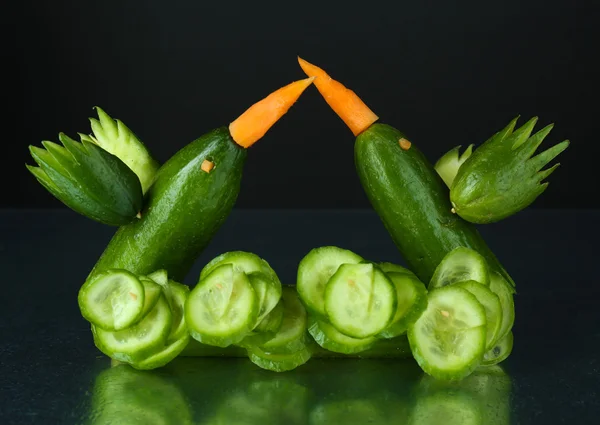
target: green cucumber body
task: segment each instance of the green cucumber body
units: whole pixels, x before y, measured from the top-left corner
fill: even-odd
[[[406,137],[400,131],[388,125],[382,124],[375,124],[357,137],[355,145],[355,164],[363,187],[372,205],[382,220],[391,237],[411,269],[424,282],[429,282],[437,266],[447,253],[460,246],[471,248],[480,253],[486,260],[490,268],[502,274],[509,282],[513,282],[474,226],[451,212],[452,206],[449,199],[449,190],[428,160],[413,144],[405,151],[399,144],[399,139]]]
[[[226,127],[222,127],[212,131],[192,142],[178,152],[159,169],[155,181],[146,194],[147,198],[140,219],[119,228],[95,266],[88,279],[107,269],[114,268],[125,269],[133,273],[145,275],[160,269],[167,269],[170,278],[177,280],[183,279],[201,252],[228,216],[237,198],[247,151],[233,141]],[[215,167],[208,173],[200,168],[205,160],[213,162]]]

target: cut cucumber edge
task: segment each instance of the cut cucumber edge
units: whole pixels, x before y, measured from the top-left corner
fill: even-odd
[[[395,286],[397,295],[397,301],[396,314],[389,325],[381,332],[376,336],[387,339],[394,338],[407,332],[409,326],[415,322],[427,308],[427,296],[428,292],[425,286],[416,276],[393,272],[388,272],[387,275]],[[398,318],[398,310],[402,302],[401,295],[397,286],[400,284],[407,284],[411,285],[415,294],[410,306],[406,310],[402,316]]]
[[[319,320],[309,315],[309,323],[308,332],[317,344],[324,349],[335,353],[346,354],[353,354],[362,352],[371,348],[376,343],[377,339],[373,337],[361,339],[353,338],[343,334],[330,324]]]
[[[445,256],[436,268],[428,286],[429,290],[449,285],[453,283],[469,280],[473,280],[489,287],[490,279],[490,275],[485,258],[475,250],[464,247],[457,247],[445,255]]]
[[[252,347],[247,350],[249,360],[260,368],[276,372],[283,372],[292,370],[306,363],[311,357],[311,350],[307,347],[292,354],[273,354],[262,351],[259,347]]]

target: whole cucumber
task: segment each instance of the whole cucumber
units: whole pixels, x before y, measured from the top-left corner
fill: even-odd
[[[359,177],[370,202],[380,217],[396,245],[413,272],[425,283],[429,282],[437,266],[448,252],[457,247],[462,246],[474,249],[485,257],[490,268],[499,272],[514,286],[514,282],[489,248],[475,227],[457,215],[451,212],[452,206],[449,199],[449,191],[438,174],[422,153],[398,130],[386,124],[373,124],[357,137],[355,145],[355,163]]]
[[[221,127],[210,132],[192,142],[175,154],[158,170],[155,181],[146,194],[145,206],[140,219],[119,228],[88,277],[92,279],[99,273],[110,268],[121,268],[143,276],[159,269],[166,269],[171,279],[182,281],[199,255],[228,216],[238,196],[244,163],[247,155],[246,150],[235,143],[226,127]],[[213,164],[212,170],[204,167],[205,160]]]

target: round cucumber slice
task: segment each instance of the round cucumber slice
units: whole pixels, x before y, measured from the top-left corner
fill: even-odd
[[[353,354],[368,350],[373,346],[377,339],[373,337],[359,339],[350,337],[340,332],[327,322],[319,320],[309,315],[309,326],[308,331],[318,345],[329,351],[344,354]]]
[[[284,313],[284,305],[281,299],[280,300],[267,316],[262,319],[259,323],[255,329],[255,331],[260,332],[277,332],[282,324]]]
[[[280,327],[273,337],[260,345],[261,350],[269,353],[278,354],[287,354],[295,352],[305,348],[306,343],[305,339],[307,324],[307,313],[296,292],[293,287],[285,286],[282,291],[283,311],[283,319]]]
[[[144,290],[144,303],[143,307],[142,312],[137,320],[138,321],[144,318],[153,309],[160,298],[162,294],[162,287],[156,283],[152,280],[146,277],[140,277],[139,281],[143,284]]]
[[[393,338],[403,334],[407,331],[408,327],[418,319],[427,306],[427,290],[422,282],[417,277],[412,274],[399,273],[395,272],[388,272],[387,275],[394,285],[396,291],[397,303],[396,312],[391,324],[382,331],[378,336],[382,338]]]
[[[170,309],[164,296],[161,296],[152,311],[143,319],[135,325],[123,330],[111,332],[92,325],[92,330],[97,347],[105,354],[110,357],[117,360],[128,363],[132,363],[147,356],[147,355],[154,352],[165,344],[171,329],[172,318]]]
[[[363,261],[363,258],[351,251],[333,246],[326,246],[312,249],[301,261],[298,268],[297,279],[297,290],[302,301],[309,311],[322,317],[326,317],[324,298],[325,286],[330,279],[342,264],[357,264]]]
[[[408,269],[402,266],[392,263],[387,262],[383,262],[378,264],[379,268],[385,273],[398,273],[403,274],[410,275],[414,276],[414,273]]]
[[[512,331],[509,331],[504,337],[495,344],[493,348],[486,352],[483,359],[482,364],[488,366],[497,364],[503,361],[508,358],[512,351],[513,347],[513,342],[514,340]]]
[[[181,284],[172,280],[169,280],[168,284],[170,288],[171,300],[172,324],[171,331],[169,335],[167,343],[169,344],[177,341],[188,335],[188,331],[184,315],[185,303],[190,293],[190,288],[186,285]]]
[[[494,272],[491,274],[490,285],[490,290],[496,294],[499,298],[502,309],[502,317],[500,329],[496,337],[496,341],[498,341],[508,334],[508,332],[512,329],[515,318],[515,309],[513,295],[513,287],[498,273]]]
[[[263,319],[273,310],[281,298],[282,290],[281,284],[275,281],[263,272],[253,272],[247,274],[249,280],[257,297],[259,308],[257,320],[255,326],[258,326]]]
[[[162,367],[169,363],[179,355],[186,347],[191,339],[189,335],[184,335],[181,339],[173,341],[161,350],[156,353],[152,354],[140,361],[135,361],[131,364],[135,369],[144,370],[149,370]]]
[[[258,311],[258,303],[253,289],[245,273],[236,270],[233,265],[228,263],[217,267],[196,285],[187,298],[185,306],[185,321],[193,338],[204,344],[224,347],[238,343],[247,335],[255,324]]]
[[[265,352],[258,347],[251,347],[247,349],[249,359],[256,365],[264,369],[276,372],[283,372],[292,370],[306,363],[311,357],[311,352],[309,348],[305,347],[300,350],[290,354],[274,354]]]
[[[377,334],[385,329],[392,319],[396,308],[396,291],[391,281],[383,272],[369,263],[360,264],[344,264],[340,266],[335,274],[330,278],[325,290],[325,310],[330,323],[339,331],[354,338],[366,338]]]
[[[467,290],[474,295],[484,308],[486,313],[486,350],[491,350],[497,341],[497,337],[501,329],[502,319],[502,309],[499,297],[487,287],[475,281],[467,281],[456,283],[457,286]]]
[[[141,318],[145,301],[144,286],[135,275],[125,270],[117,269],[112,269],[102,273],[95,279],[84,284],[78,293],[78,303],[83,317],[95,326],[107,330],[122,330],[132,325]]]
[[[270,277],[277,286],[281,286],[279,278],[268,262],[253,253],[241,251],[230,251],[222,254],[216,257],[207,264],[202,270],[200,276],[201,281],[219,266],[225,264],[233,264],[236,271],[248,274],[255,272],[261,272]]]
[[[465,289],[455,286],[448,286],[429,291],[427,308],[416,322],[408,328],[408,337],[414,358],[424,371],[437,379],[452,380],[461,379],[471,373],[480,363],[485,352],[486,336],[486,322],[485,309],[477,300],[475,296]]]
[[[448,253],[442,260],[436,269],[429,284],[429,289],[438,288],[462,281],[473,280],[484,285],[489,285],[490,279],[487,264],[483,256],[476,251],[465,247],[458,247]]]

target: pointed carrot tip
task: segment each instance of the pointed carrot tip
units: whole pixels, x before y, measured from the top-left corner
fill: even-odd
[[[290,109],[307,87],[313,83],[315,77],[310,77],[302,80],[295,81],[277,90],[262,100],[253,105],[229,125],[229,129],[231,136],[236,143],[242,147],[247,148],[263,137],[266,132]]]

